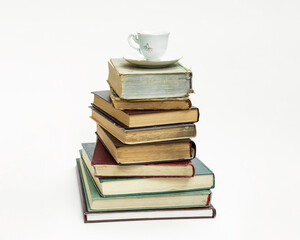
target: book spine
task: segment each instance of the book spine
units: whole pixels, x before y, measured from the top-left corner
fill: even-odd
[[[193,74],[190,70],[189,75],[190,73],[189,77],[190,75],[190,86],[189,93],[194,93],[192,81],[193,75]]]
[[[212,218],[215,218],[217,213],[216,214],[216,209],[215,208],[211,206],[212,208],[213,213]]]
[[[188,105],[188,108],[191,108],[192,106],[191,100],[189,99],[187,100],[186,101]]]
[[[190,155],[191,159],[195,157],[196,155],[196,144],[192,141],[190,141]]]
[[[197,123],[199,120],[200,116],[200,112],[198,108],[197,109]]]
[[[192,177],[196,176],[195,175],[195,167],[191,162],[190,166],[191,165],[193,169],[193,172],[191,176]]]
[[[211,194],[212,194],[211,192],[208,196],[206,206],[210,206],[211,198]]]

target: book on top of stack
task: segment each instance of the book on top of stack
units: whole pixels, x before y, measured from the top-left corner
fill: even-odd
[[[108,64],[109,66],[109,73],[108,82],[111,88],[117,93],[120,98],[129,100],[130,99],[141,99],[164,98],[179,98],[188,96],[188,94],[193,92],[192,85],[192,72],[179,63],[174,64],[166,68],[149,69],[136,67],[128,64],[124,59],[111,59]]]
[[[211,204],[211,190],[215,185],[215,177],[213,172],[201,161],[196,156],[196,144],[190,139],[196,136],[196,128],[195,124],[199,119],[199,108],[192,106],[188,93],[192,93],[192,72],[178,63],[168,67],[159,69],[150,69],[138,68],[129,64],[123,59],[111,59],[109,63],[108,90],[93,91],[94,100],[91,106],[91,118],[96,122],[95,137],[95,142],[83,143],[80,152],[80,158],[76,160],[78,172],[79,185],[85,222],[98,222],[136,220],[214,218],[216,213],[215,209]]]

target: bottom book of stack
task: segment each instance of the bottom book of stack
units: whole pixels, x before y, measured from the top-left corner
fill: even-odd
[[[199,190],[178,192],[145,194],[132,194],[108,196],[102,195],[94,181],[87,167],[82,159],[76,159],[77,164],[79,188],[81,197],[84,220],[85,223],[100,222],[127,221],[144,220],[184,219],[205,218],[214,218],[216,214],[216,210],[210,203],[211,194],[210,190]]]

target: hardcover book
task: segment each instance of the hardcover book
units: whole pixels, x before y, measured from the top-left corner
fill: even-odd
[[[99,190],[95,184],[94,181],[89,172],[86,168],[82,160],[78,159],[77,162],[83,185],[84,190],[86,193],[88,202],[90,209],[94,210],[105,211],[113,211],[136,210],[155,209],[178,208],[206,207],[210,206],[211,196],[211,191],[209,190],[188,191],[184,192],[163,193],[149,194],[142,194],[123,196],[118,196],[104,197],[99,194]]]
[[[112,101],[112,103],[115,109],[124,110],[161,110],[182,109],[188,109],[192,106],[191,101],[188,97],[172,98],[162,98],[142,99],[128,100],[120,98],[117,94],[112,88],[110,92],[110,97]]]
[[[184,161],[173,162],[163,163],[143,164],[135,165],[118,165],[116,162],[100,141],[101,140],[97,139],[96,143],[82,143],[82,157],[88,165],[90,162],[94,171],[93,175],[97,177],[150,177],[190,177],[194,176],[195,171],[194,166],[190,160]]]
[[[174,124],[168,125],[153,126],[143,127],[129,128],[115,119],[113,119],[103,112],[98,109],[92,107],[92,114],[91,118],[99,125],[110,133],[115,137],[122,142],[126,144],[133,144],[155,142],[166,141],[171,140],[192,138],[196,136],[196,128],[195,124],[191,123]]]
[[[187,95],[192,92],[192,72],[188,69],[178,63],[166,68],[154,69],[147,69],[135,67],[129,64],[123,59],[111,59],[108,64],[109,66],[109,73],[108,82],[121,99],[136,99],[159,98],[172,98],[189,96]]]
[[[85,223],[106,222],[124,221],[145,220],[154,220],[177,219],[184,219],[207,218],[214,218],[216,214],[216,210],[212,205],[205,207],[183,208],[171,208],[151,209],[131,210],[115,211],[99,210],[95,210],[90,207],[86,190],[84,187],[84,181],[81,176],[79,166],[77,166],[77,176],[82,207],[83,215]],[[76,163],[79,164],[79,158]]]
[[[110,116],[123,124],[128,127],[143,127],[157,125],[177,124],[182,123],[191,123],[199,121],[199,110],[195,107],[191,107],[190,109],[176,110],[121,110],[115,109],[112,103],[110,96],[109,91],[98,91],[92,92],[94,95],[94,99],[92,111],[92,116],[93,118],[95,113],[94,108],[104,112]]]
[[[168,192],[188,191],[193,190],[198,190],[209,189],[214,188],[215,182],[215,178],[213,172],[202,163],[197,157],[192,160],[195,170],[195,176],[190,178],[174,177],[152,177],[144,178],[146,177],[126,178],[125,177],[119,178],[110,178],[100,177],[102,178],[95,177],[95,168],[91,164],[90,159],[82,154],[82,151],[80,150],[81,157],[84,164],[88,170],[99,190],[99,194],[103,196],[125,195],[138,194],[146,194]]]
[[[194,142],[189,139],[177,140],[171,141],[150,143],[130,145],[124,144],[105,130],[98,125],[97,128],[97,135],[106,148],[113,157],[118,164],[129,164],[148,163],[173,161],[186,160],[190,160],[194,158],[196,153],[196,148]]]

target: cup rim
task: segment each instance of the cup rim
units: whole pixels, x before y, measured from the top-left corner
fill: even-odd
[[[144,30],[140,31],[137,31],[137,34],[146,35],[169,35],[170,33],[169,31],[163,30],[156,31],[150,30]]]

